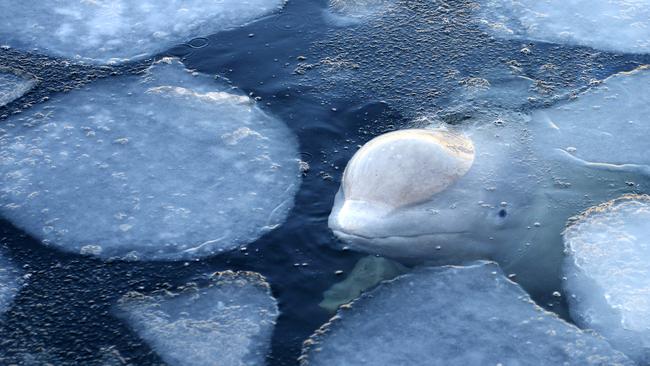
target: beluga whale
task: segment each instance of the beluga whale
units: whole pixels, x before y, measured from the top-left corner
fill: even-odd
[[[512,136],[500,136],[497,126],[478,125],[462,130],[439,125],[433,128],[408,129],[384,134],[367,143],[351,159],[344,172],[341,185],[329,218],[329,225],[335,235],[353,248],[406,262],[428,261],[454,264],[482,258],[514,259],[514,253],[521,253],[525,245],[517,240],[515,244],[505,238],[517,231],[522,240],[532,240],[537,231],[533,229],[540,215],[532,208],[537,199],[525,181],[538,179],[529,168],[531,159],[520,140]],[[495,141],[488,141],[496,135]]]
[[[339,194],[329,220],[330,227],[338,237],[362,247],[382,243],[381,252],[398,257],[415,257],[423,255],[430,251],[430,243],[441,237],[462,236],[469,231],[461,225],[445,225],[434,229],[430,226],[423,228],[412,223],[419,215],[435,217],[443,212],[449,218],[465,212],[449,207],[435,207],[426,203],[435,195],[444,191],[467,173],[473,165],[475,157],[474,145],[467,136],[443,129],[408,129],[385,134],[370,141],[355,154],[345,170]],[[481,255],[487,251],[488,247],[474,247],[467,241],[464,248],[455,250]],[[437,226],[440,220],[434,220],[432,224]],[[447,220],[457,223],[461,220]]]
[[[642,119],[648,109],[644,93],[630,93],[635,89],[642,90],[650,74],[646,68],[632,72],[617,74],[605,80],[598,86],[578,96],[545,109],[524,113],[503,109],[480,113],[458,124],[430,121],[425,127],[390,132],[372,139],[358,150],[345,168],[328,222],[334,235],[352,249],[397,260],[403,263],[459,264],[478,259],[495,260],[529,292],[549,294],[560,288],[561,268],[563,253],[562,233],[571,217],[592,206],[629,193],[646,193],[649,174],[647,157],[641,153],[647,145],[639,136],[645,136],[650,128]]]

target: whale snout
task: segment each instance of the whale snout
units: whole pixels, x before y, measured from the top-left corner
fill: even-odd
[[[476,241],[470,228],[463,225],[451,225],[448,220],[457,213],[444,211],[436,215],[417,207],[394,209],[384,205],[356,200],[345,200],[340,191],[328,220],[329,227],[337,238],[353,249],[409,262],[416,260],[438,261],[449,264],[490,257],[492,247]],[[462,220],[451,219],[456,222],[462,222]]]
[[[382,235],[382,220],[390,213],[390,208],[382,205],[356,200],[344,200],[337,196],[337,204],[335,204],[329,217],[328,224],[331,230],[340,238],[357,237],[371,239]]]

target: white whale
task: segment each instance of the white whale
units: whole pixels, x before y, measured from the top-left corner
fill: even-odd
[[[440,127],[432,129],[412,129],[388,133],[371,140],[356,153],[345,169],[340,190],[329,218],[329,226],[337,236],[357,249],[399,259],[432,259],[447,263],[463,260],[491,257],[500,252],[498,232],[534,224],[534,218],[525,218],[517,212],[531,206],[535,199],[527,184],[518,184],[527,179],[530,173],[527,167],[530,163],[524,144],[520,143],[517,131],[486,124],[477,124],[461,131]],[[511,180],[502,179],[504,171],[509,171]]]
[[[379,136],[362,147],[347,165],[328,223],[335,235],[355,249],[404,261],[431,261],[441,263],[456,263],[481,258],[495,259],[528,288],[549,289],[544,278],[559,278],[562,249],[561,233],[569,218],[586,208],[622,195],[645,190],[648,181],[647,156],[642,153],[650,145],[642,139],[650,128],[642,119],[650,110],[645,92],[650,72],[643,68],[631,73],[623,73],[605,80],[602,85],[581,95],[575,100],[527,115],[505,112],[498,118],[491,116],[460,125],[398,131]]]

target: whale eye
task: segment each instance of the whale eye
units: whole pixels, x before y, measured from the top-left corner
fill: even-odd
[[[507,216],[507,212],[506,209],[500,209],[498,213],[498,216],[501,218],[505,218]]]

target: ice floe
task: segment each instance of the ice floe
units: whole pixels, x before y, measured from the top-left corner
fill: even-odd
[[[606,79],[599,85],[578,96],[576,100],[569,101],[547,109],[538,110],[532,114],[531,126],[535,134],[535,149],[562,162],[594,169],[650,175],[650,156],[647,152],[650,142],[647,137],[650,132],[648,117],[650,113],[650,70],[645,66],[630,72],[617,74]]]
[[[619,1],[603,0],[544,1],[534,0],[480,0],[479,20],[495,35],[506,38],[525,39],[564,44],[581,45],[603,50],[630,53],[650,53],[650,1],[646,0]]]
[[[306,341],[301,359],[302,365],[566,365],[632,365],[632,362],[599,337],[582,331],[535,305],[521,288],[507,279],[496,265],[483,262],[464,267],[437,267],[423,268],[384,283],[343,309],[327,324]]]
[[[8,68],[0,67],[0,107],[1,107],[20,97],[33,88],[36,83],[36,79],[31,75]]]
[[[650,196],[627,195],[594,207],[577,217],[564,233],[566,249],[566,257],[564,266],[566,279],[565,286],[568,293],[571,315],[578,325],[595,330],[608,339],[613,346],[622,351],[641,364],[647,364],[650,360],[650,266],[647,259],[650,255]]]
[[[117,62],[149,56],[197,37],[206,36],[230,28],[237,27],[277,10],[284,4],[284,0],[226,0],[212,1],[190,0],[185,1],[95,0],[84,1],[48,0],[27,3],[15,0],[5,0],[0,5],[0,43],[29,51],[35,48],[40,52],[67,58],[75,58],[94,63],[104,63]]]
[[[297,159],[297,140],[285,124],[259,109],[252,100],[204,75],[188,72],[179,62],[166,59],[152,66],[143,76],[124,76],[99,81],[79,90],[52,96],[50,100],[7,120],[0,135],[0,214],[35,237],[67,251],[98,256],[146,260],[172,260],[194,258],[218,253],[253,241],[285,220],[300,182]]]
[[[265,364],[265,357],[270,347],[270,342],[278,312],[276,300],[271,295],[269,286],[259,274],[248,272],[232,272],[228,271],[214,274],[205,285],[194,283],[174,291],[161,291],[148,295],[137,293],[128,293],[120,301],[115,313],[127,322],[144,341],[170,366],[194,365],[211,365],[230,366],[261,365]]]

